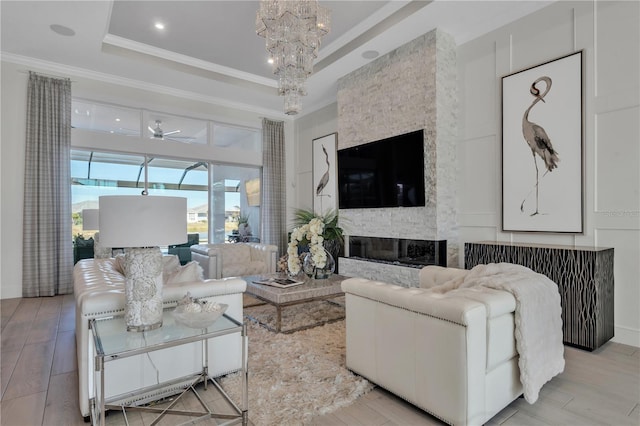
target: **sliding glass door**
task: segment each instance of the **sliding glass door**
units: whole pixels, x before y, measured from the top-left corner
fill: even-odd
[[[212,241],[217,243],[228,242],[259,242],[261,226],[260,221],[260,168],[252,167],[225,165],[213,165],[211,173],[211,221]]]

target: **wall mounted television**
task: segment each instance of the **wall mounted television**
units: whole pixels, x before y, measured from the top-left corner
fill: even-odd
[[[343,149],[338,151],[338,185],[339,209],[395,207],[425,206],[424,158],[424,139],[423,130],[408,133],[353,147]]]

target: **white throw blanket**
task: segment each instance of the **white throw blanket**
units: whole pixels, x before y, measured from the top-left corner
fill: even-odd
[[[435,292],[444,293],[458,288],[481,287],[503,290],[512,293],[516,301],[515,318],[515,328],[516,346],[519,356],[520,379],[523,386],[525,400],[533,405],[538,398],[539,392],[543,385],[565,369],[560,297],[557,285],[547,277],[521,265],[500,263],[498,264],[479,265],[470,270],[467,275],[449,281],[430,290]]]

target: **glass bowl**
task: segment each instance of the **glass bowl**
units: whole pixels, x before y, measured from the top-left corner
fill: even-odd
[[[176,322],[181,325],[192,328],[206,328],[210,326],[227,310],[228,306],[227,304],[216,304],[212,310],[197,312],[189,312],[185,311],[185,305],[178,306],[172,313],[173,316]]]

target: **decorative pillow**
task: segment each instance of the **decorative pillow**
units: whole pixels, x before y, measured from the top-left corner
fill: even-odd
[[[170,275],[174,273],[181,267],[179,259],[177,255],[163,255],[163,275],[166,276]]]
[[[165,284],[174,284],[188,282],[192,282],[203,281],[203,270],[197,261],[191,261],[183,266],[179,266],[175,272],[168,274],[164,275],[165,280]]]
[[[125,275],[125,254],[119,254],[115,256],[113,263],[114,269],[118,272],[123,275]]]

